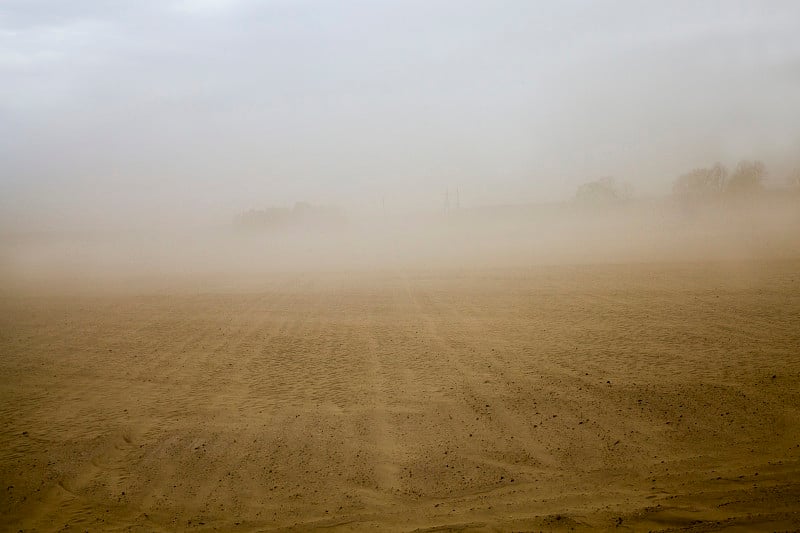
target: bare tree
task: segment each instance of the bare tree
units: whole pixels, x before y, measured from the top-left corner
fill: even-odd
[[[595,205],[604,205],[617,203],[632,198],[632,188],[628,183],[622,182],[618,182],[612,177],[605,177],[597,180],[585,183],[579,186],[576,193],[576,200],[581,203]]]
[[[800,168],[793,171],[787,178],[787,183],[790,189],[796,192],[800,190]]]
[[[682,200],[688,202],[694,202],[707,201],[719,197],[724,190],[727,182],[728,172],[726,168],[719,163],[717,163],[709,168],[699,168],[691,171],[678,177],[673,185],[673,194]]]
[[[766,174],[766,168],[763,162],[756,160],[752,161],[744,160],[740,161],[725,188],[726,193],[737,195],[747,195],[759,192],[763,189],[763,179]]]

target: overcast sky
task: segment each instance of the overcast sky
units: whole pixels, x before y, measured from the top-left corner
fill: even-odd
[[[306,201],[362,208],[378,205],[384,196],[389,206],[433,208],[441,204],[445,188],[459,186],[464,205],[567,199],[581,182],[610,174],[631,182],[639,195],[667,192],[674,176],[694,166],[757,157],[765,160],[776,178],[781,168],[796,164],[800,149],[800,1],[707,2],[449,1],[159,0],[1,0],[0,19],[0,220],[5,226],[46,219],[50,224],[124,224],[132,219],[226,220],[241,209]]]

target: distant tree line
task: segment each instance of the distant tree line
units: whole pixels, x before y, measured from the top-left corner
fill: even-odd
[[[758,160],[741,160],[731,173],[724,165],[717,163],[709,167],[697,168],[679,176],[673,183],[672,191],[674,198],[687,205],[709,203],[729,199],[753,197],[764,190],[764,182],[767,172],[765,164]],[[606,177],[580,184],[576,192],[575,201],[584,205],[617,205],[632,198],[632,188],[628,183],[619,181],[612,177]],[[797,169],[787,177],[787,184],[790,191],[800,194],[800,169]]]
[[[619,182],[613,177],[604,177],[597,180],[588,182],[579,186],[576,193],[575,200],[579,203],[585,205],[611,205],[626,201],[632,198],[633,192],[631,185],[626,182]]]
[[[673,185],[673,193],[676,198],[685,202],[692,203],[710,201],[727,197],[739,197],[757,194],[763,190],[763,181],[766,175],[766,168],[763,162],[757,160],[753,161],[744,160],[739,162],[734,171],[730,173],[727,168],[719,163],[715,163],[712,167],[695,169],[678,177]]]
[[[342,225],[345,221],[345,217],[339,209],[326,206],[316,206],[303,202],[297,202],[292,208],[272,207],[258,210],[252,209],[237,215],[234,221],[235,226],[244,229],[273,229],[297,227],[328,227]]]

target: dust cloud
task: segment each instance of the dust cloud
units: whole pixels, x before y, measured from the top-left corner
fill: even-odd
[[[162,228],[154,230],[13,233],[2,236],[3,278],[7,281],[117,281],[168,278],[174,280],[181,276],[252,276],[296,272],[314,273],[377,270],[443,268],[447,269],[516,268],[532,265],[743,260],[791,258],[800,254],[800,196],[787,192],[707,205],[688,205],[673,198],[631,200],[612,204],[588,205],[576,201],[548,204],[443,209],[437,212],[414,212],[407,215],[354,215],[340,209],[298,204],[294,207],[253,210],[233,216],[229,224],[196,228]]]
[[[800,531],[800,1],[487,1],[3,0],[0,4],[0,531],[20,531],[688,531]]]

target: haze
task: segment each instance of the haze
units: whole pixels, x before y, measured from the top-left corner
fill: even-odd
[[[268,206],[290,206],[298,201],[336,205],[353,212],[440,210],[445,189],[459,187],[463,206],[569,200],[579,184],[608,174],[631,183],[638,196],[666,194],[678,174],[719,160],[733,166],[741,158],[765,160],[775,181],[797,164],[800,115],[800,8],[796,2],[682,2],[648,6],[637,2],[379,2],[252,2],[228,0],[169,2],[60,2],[9,0],[0,7],[0,218],[4,229],[129,228],[228,223],[237,212]]]
[[[0,0],[0,531],[20,531],[643,531],[800,531],[800,1],[643,2],[194,0],[172,1]]]

